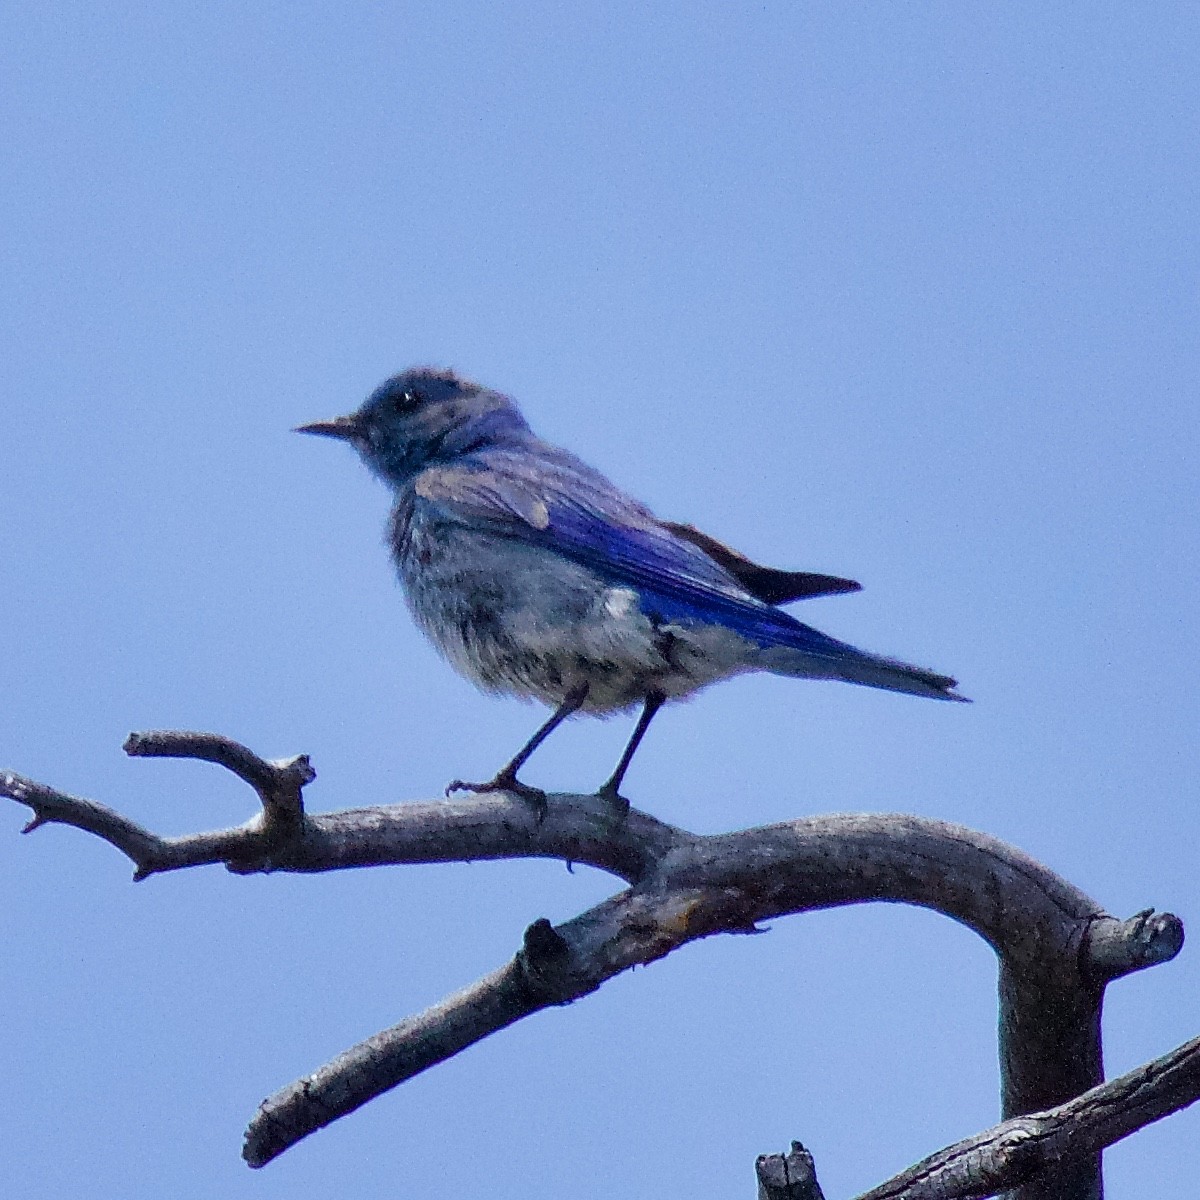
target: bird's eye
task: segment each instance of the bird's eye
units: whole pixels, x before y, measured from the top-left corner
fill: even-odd
[[[394,404],[397,411],[402,413],[411,411],[420,405],[422,398],[418,393],[411,390],[406,390],[395,397]]]

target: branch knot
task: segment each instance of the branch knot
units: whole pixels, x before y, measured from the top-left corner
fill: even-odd
[[[1184,941],[1184,929],[1181,920],[1172,913],[1159,913],[1148,907],[1123,922],[1106,914],[1094,917],[1089,924],[1082,946],[1082,967],[1085,977],[1102,986],[1122,976],[1170,961],[1181,951]]]
[[[547,918],[539,918],[526,929],[521,950],[517,954],[515,963],[530,999],[536,1002],[562,1005],[572,1002],[580,993],[578,977],[570,970],[573,957],[568,943]]]

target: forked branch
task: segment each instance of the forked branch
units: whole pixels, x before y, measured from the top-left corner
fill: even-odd
[[[1032,858],[984,834],[936,821],[897,815],[832,815],[704,838],[634,810],[622,821],[607,802],[594,796],[552,795],[543,821],[518,797],[500,794],[355,809],[313,816],[304,812],[302,789],[315,775],[305,756],[271,763],[231,740],[207,733],[132,734],[125,747],[131,755],[200,758],[229,768],[257,792],[262,812],[241,827],[174,838],[159,837],[103,805],[61,793],[13,774],[0,774],[0,792],[33,810],[29,830],[51,823],[72,825],[109,841],[135,862],[135,878],[214,862],[240,873],[280,870],[314,872],[372,865],[541,856],[587,863],[624,879],[628,888],[557,928],[542,920],[527,929],[522,949],[507,966],[425,1012],[375,1036],[264,1102],[248,1129],[244,1156],[259,1167],[304,1136],[480,1039],[544,1007],[576,1000],[633,965],[648,963],[693,940],[717,933],[744,933],[777,916],[872,900],[901,901],[940,911],[974,929],[995,949],[1000,961],[1001,1059],[1005,1117],[1044,1110],[1071,1100],[1101,1082],[1100,1005],[1105,984],[1121,975],[1174,958],[1182,944],[1182,925],[1175,916],[1147,911],[1122,922]],[[1089,1200],[1099,1194],[1099,1159],[1042,1173],[1017,1193],[1021,1199]]]

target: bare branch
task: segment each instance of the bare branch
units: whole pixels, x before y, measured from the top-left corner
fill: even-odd
[[[304,827],[302,788],[316,777],[306,755],[270,763],[240,744],[217,734],[169,731],[130,734],[123,747],[130,756],[192,758],[222,765],[249,784],[258,794],[263,811],[242,827],[172,838],[160,837],[100,803],[62,793],[13,773],[0,773],[0,794],[30,807],[34,814],[24,832],[52,823],[71,825],[106,840],[135,862],[135,880],[141,881],[153,873],[220,862],[241,873],[271,869],[276,857],[282,857]]]
[[[276,847],[298,833],[304,817],[302,788],[317,777],[306,754],[276,761],[265,760],[243,745],[221,735],[183,731],[151,731],[129,734],[122,749],[130,756],[184,758],[206,761],[222,766],[240,778],[256,791],[263,809],[263,827]]]
[[[673,848],[695,841],[695,836],[633,809],[625,821],[615,818],[611,803],[592,794],[549,794],[545,816],[541,821],[528,802],[517,796],[500,792],[355,809],[308,816],[303,835],[280,868],[298,871],[320,871],[376,865],[474,861],[537,857],[590,865],[633,884],[650,876]]]
[[[313,816],[305,814],[301,790],[315,776],[305,756],[272,764],[230,739],[207,734],[161,732],[131,736],[125,747],[134,755],[198,758],[225,766],[255,789],[263,810],[245,826],[175,838],[160,838],[100,804],[64,795],[16,775],[0,775],[0,791],[34,810],[30,829],[52,821],[72,825],[106,839],[136,862],[138,876],[220,861],[233,871],[323,871],[386,864],[536,857],[587,863],[624,879],[631,887],[560,927],[535,922],[511,964],[424,1013],[377,1035],[264,1102],[248,1131],[245,1157],[261,1166],[300,1138],[461,1049],[547,1005],[571,1002],[632,965],[651,962],[689,941],[718,932],[743,933],[782,915],[872,900],[917,904],[956,918],[986,939],[1000,957],[1000,1043],[1004,1116],[1051,1109],[1101,1082],[1100,1009],[1104,986],[1111,978],[1171,959],[1183,944],[1179,919],[1146,911],[1122,922],[1036,861],[992,837],[941,822],[900,815],[831,815],[704,838],[634,810],[623,821],[597,796],[551,795],[544,821],[520,797],[497,794],[355,809]],[[1044,1172],[1013,1196],[1021,1200],[1092,1200],[1099,1195],[1099,1157],[1086,1165]]]
[[[420,1014],[370,1038],[342,1054],[311,1075],[300,1080],[263,1102],[247,1130],[242,1155],[251,1167],[261,1167],[302,1138],[495,1031],[551,1003],[549,993],[531,987],[520,954],[510,964]]]
[[[34,815],[21,832],[28,834],[47,824],[56,823],[71,825],[106,840],[127,855],[139,869],[154,857],[162,840],[115,811],[95,802],[70,796],[11,772],[0,773],[0,794],[29,807]]]
[[[528,930],[524,949],[508,966],[432,1008],[368,1040],[264,1102],[248,1129],[244,1157],[259,1167],[309,1133],[490,1034],[548,1006],[579,999],[625,969],[657,960],[684,943],[720,932],[747,932],[768,917],[865,899],[904,899],[948,912],[976,928],[987,928],[991,906],[1009,904],[1010,929],[993,931],[1007,950],[1022,934],[1045,944],[1053,933],[1063,948],[1075,946],[1090,919],[1087,902],[1035,863],[1039,885],[1030,892],[1031,866],[1018,852],[965,830],[910,818],[825,817],[710,839],[685,835],[646,880],[556,928],[542,921]],[[958,894],[950,887],[953,863],[965,878],[970,863],[957,861],[966,853],[975,856],[974,871],[985,883]],[[1063,906],[1068,902],[1080,910],[1065,930]],[[554,950],[531,957],[531,937]],[[1049,911],[1030,915],[1039,896]],[[1075,987],[1090,997],[1093,989],[1076,978]]]
[[[596,990],[602,983],[629,968],[657,960],[684,943],[714,933],[751,927],[737,893],[721,892],[628,889],[558,927],[540,919],[527,929],[521,950],[506,966],[419,1014],[368,1039],[263,1102],[248,1128],[242,1155],[251,1166],[261,1167],[304,1137],[421,1072],[514,1022],[550,1006],[567,1004]]]
[[[130,733],[122,747],[127,754],[136,757],[190,758],[209,762],[225,767],[257,791],[264,802],[277,791],[282,783],[297,791],[316,777],[305,755],[278,762],[265,760],[243,745],[222,735],[189,731],[146,731]]]
[[[1151,1123],[1180,1110],[1200,1099],[1200,1041],[1197,1037],[1159,1058],[1048,1111],[1014,1118],[941,1151],[863,1195],[857,1200],[981,1200],[1038,1178],[1051,1167],[1057,1173],[1063,1166],[1096,1156],[1107,1147]]]

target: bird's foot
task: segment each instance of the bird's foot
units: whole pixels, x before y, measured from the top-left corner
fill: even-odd
[[[596,794],[598,798],[610,805],[618,826],[623,826],[628,818],[630,807],[630,801],[619,793],[619,786],[610,780],[599,788]]]
[[[548,810],[547,796],[544,790],[522,783],[516,776],[515,772],[503,770],[493,780],[483,783],[473,783],[455,779],[448,784],[445,790],[446,797],[457,791],[466,791],[477,793],[504,792],[514,794],[532,807],[539,825],[544,821]]]

